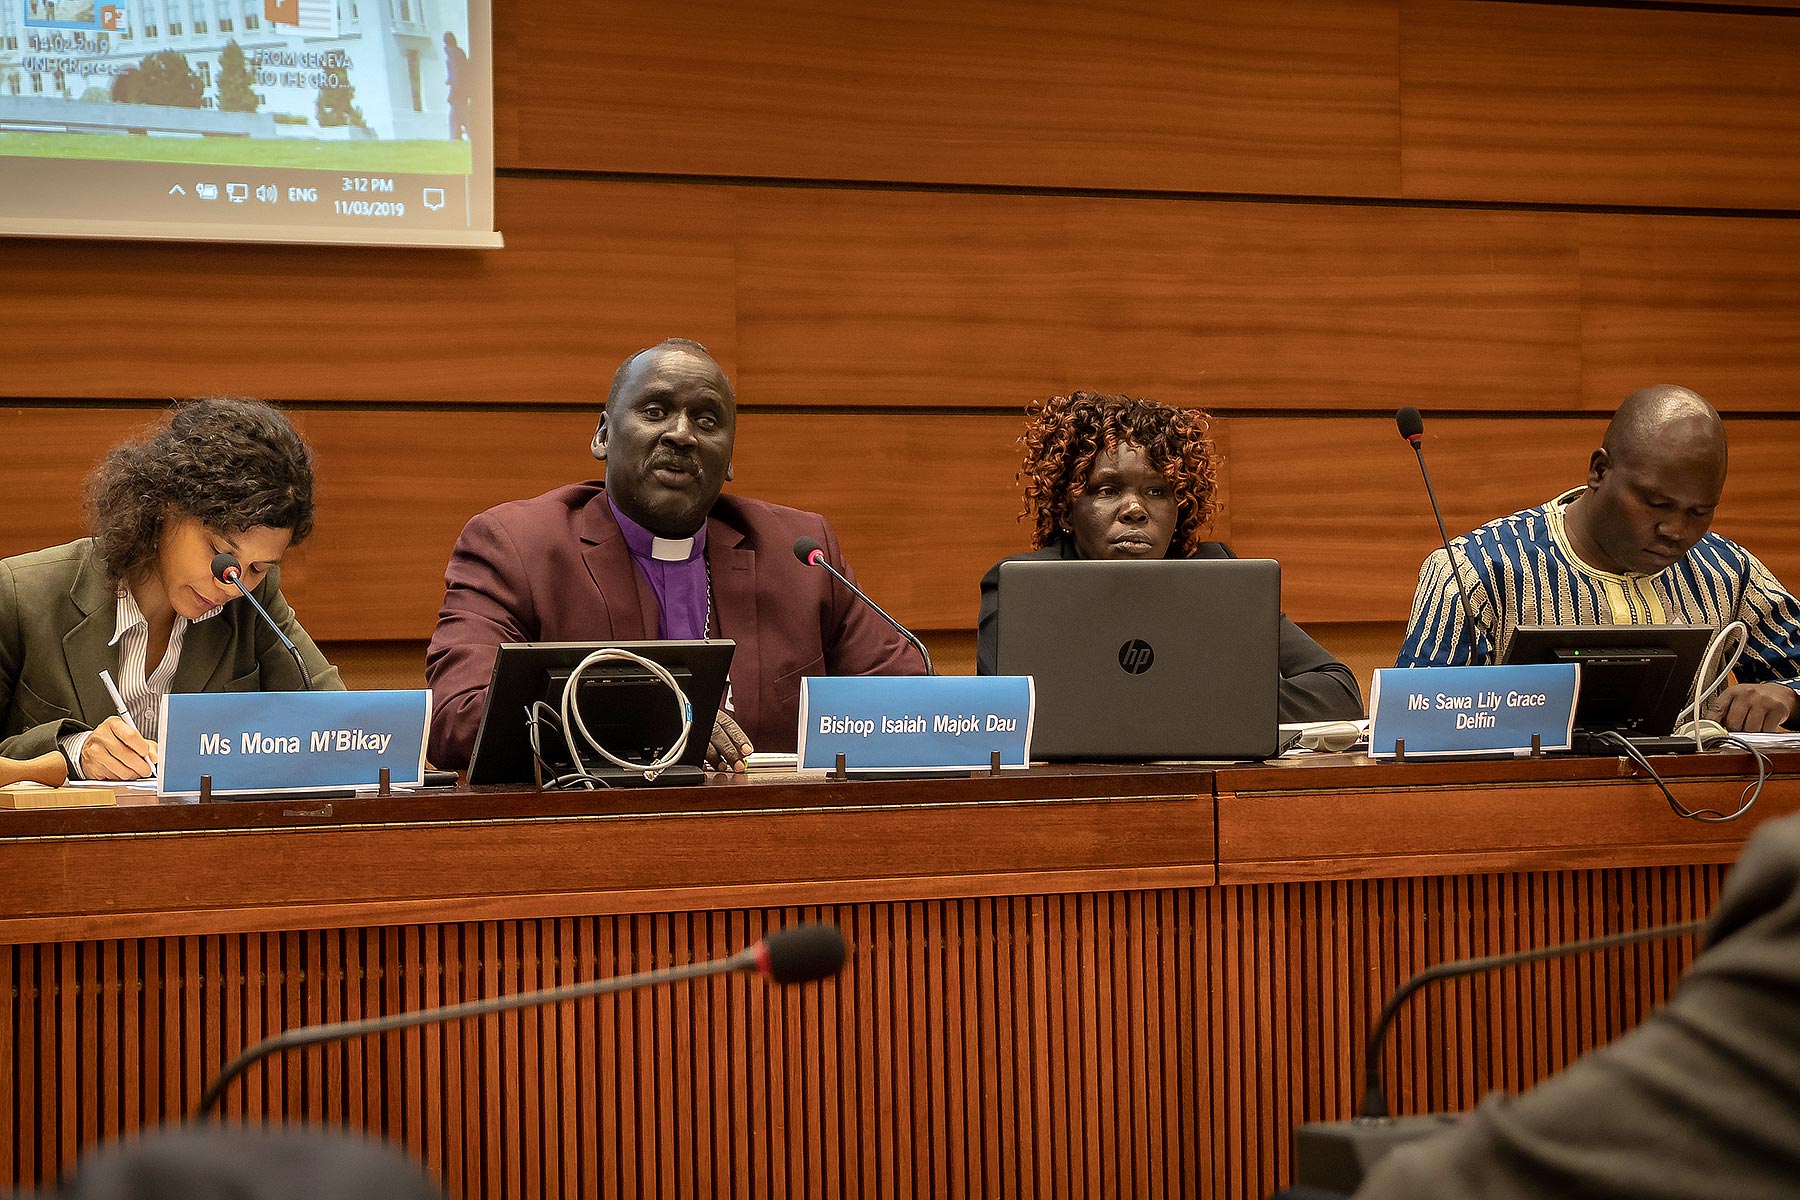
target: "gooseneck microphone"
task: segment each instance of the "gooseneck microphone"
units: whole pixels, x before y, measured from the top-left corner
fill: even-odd
[[[793,550],[797,559],[807,565],[822,568],[890,624],[918,651],[922,658],[928,675],[936,675],[928,652],[921,640],[878,605],[865,593],[829,563],[819,542],[811,537],[800,537],[794,544]]]
[[[1642,942],[1699,933],[1706,927],[1706,921],[1693,921],[1574,941],[1525,951],[1445,962],[1418,972],[1399,986],[1384,1004],[1372,1028],[1366,1047],[1363,1097],[1357,1115],[1348,1121],[1306,1123],[1295,1131],[1295,1184],[1347,1193],[1355,1192],[1369,1168],[1399,1146],[1442,1130],[1455,1120],[1440,1113],[1398,1118],[1390,1117],[1380,1066],[1386,1036],[1402,1006],[1415,993],[1434,982],[1473,975],[1508,967]]]
[[[1389,1117],[1389,1112],[1380,1071],[1380,1059],[1386,1036],[1398,1011],[1413,994],[1432,983],[1552,958],[1589,952],[1645,941],[1683,936],[1703,931],[1706,921],[1693,921],[1581,940],[1520,952],[1444,962],[1417,973],[1402,984],[1385,1003],[1373,1028],[1368,1042],[1364,1076],[1365,1091],[1357,1117],[1361,1120],[1379,1120]]]
[[[282,1051],[441,1022],[466,1019],[514,1009],[561,1003],[582,998],[746,970],[761,973],[780,985],[804,983],[831,977],[843,966],[847,948],[840,932],[833,925],[812,923],[781,929],[729,957],[559,987],[369,1019],[303,1026],[263,1039],[232,1060],[205,1089],[194,1115],[202,1118],[217,1103],[230,1083],[256,1062]]]
[[[1463,605],[1464,624],[1470,640],[1470,649],[1472,661],[1478,641],[1478,626],[1454,552],[1451,547],[1444,522],[1422,451],[1423,420],[1419,409],[1413,406],[1405,406],[1396,412],[1396,422],[1401,435],[1413,448],[1419,464],[1450,569]]]
[[[312,685],[303,657],[295,645],[241,581],[241,566],[236,556],[228,552],[222,552],[214,557],[211,564],[212,574],[217,581],[228,584],[236,588],[267,624],[292,658],[298,670],[304,690],[312,691]]]

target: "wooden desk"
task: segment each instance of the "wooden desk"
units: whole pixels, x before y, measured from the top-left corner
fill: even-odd
[[[302,1052],[251,1076],[226,1101],[234,1116],[364,1125],[406,1144],[459,1196],[768,1194],[1156,1194],[1261,1196],[1285,1177],[1291,1124],[1350,1112],[1363,1029],[1390,988],[1429,961],[1704,915],[1751,825],[1800,806],[1800,780],[1776,777],[1748,818],[1723,828],[1675,820],[1655,789],[1606,760],[1382,766],[1336,757],[1250,768],[1047,768],[994,779],[839,784],[764,777],[698,789],[556,796],[500,791],[363,800],[0,813],[0,1170],[9,1184],[46,1183],[91,1144],[185,1114],[220,1063],[263,1034],[291,1026],[468,999],[726,954],[786,921],[835,920],[853,944],[852,962],[835,982],[781,992],[742,976]],[[1627,1027],[1666,995],[1692,947],[1662,943],[1454,986],[1414,1007],[1389,1057],[1398,1109],[1463,1106],[1492,1086],[1521,1087]],[[1739,794],[1745,758],[1670,760],[1684,802],[1722,806]]]

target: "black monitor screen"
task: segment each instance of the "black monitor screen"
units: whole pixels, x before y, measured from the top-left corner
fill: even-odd
[[[1575,663],[1581,666],[1580,694],[1575,715],[1576,728],[1587,731],[1609,730],[1635,736],[1662,736],[1671,733],[1689,696],[1705,650],[1717,631],[1710,626],[1519,626],[1506,654],[1505,663]]]
[[[565,683],[578,665],[596,649],[624,649],[665,666],[675,678],[693,706],[693,729],[679,764],[659,782],[692,781],[702,765],[736,643],[722,640],[535,643],[501,644],[469,770],[469,784],[512,784],[533,782],[536,776],[528,710],[541,700],[559,713]],[[607,660],[584,671],[575,701],[590,734],[612,753],[629,761],[649,762],[665,751],[680,733],[680,716],[665,684],[639,664]],[[538,743],[552,771],[570,766],[567,748],[553,721],[541,721]],[[615,767],[582,742],[582,765],[604,778],[615,773]]]

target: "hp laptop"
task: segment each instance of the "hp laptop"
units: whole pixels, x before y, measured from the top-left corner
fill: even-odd
[[[1035,676],[1037,703],[1033,742],[1035,757],[1104,760],[1199,759],[1241,760],[1273,757],[1278,751],[1279,564],[1272,560],[1171,560],[1147,561],[1011,561],[1000,565],[998,672]]]

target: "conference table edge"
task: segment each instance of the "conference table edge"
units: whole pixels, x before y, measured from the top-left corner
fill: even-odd
[[[1219,885],[1717,864],[1735,861],[1751,833],[1764,821],[1800,810],[1800,754],[1773,755],[1773,767],[1754,805],[1735,821],[1698,821],[1677,815],[1656,784],[1631,760],[1602,758],[1547,760],[1564,768],[1524,762],[1497,770],[1444,763],[1388,764],[1378,772],[1325,772],[1313,778],[1267,767],[1220,773],[1216,799]],[[1735,812],[1756,776],[1748,754],[1713,754],[1653,760],[1674,798],[1691,811]]]
[[[1217,879],[1211,789],[1136,796],[1085,796],[882,806],[739,809],[704,813],[598,814],[32,837],[0,841],[0,944],[456,922],[1209,886]]]

